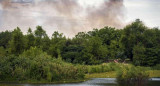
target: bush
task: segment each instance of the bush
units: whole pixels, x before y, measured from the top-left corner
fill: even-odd
[[[127,66],[125,65],[121,67],[117,73],[117,82],[121,84],[119,85],[126,86],[130,86],[128,85],[133,86],[143,86],[148,79],[149,78],[149,74],[146,72],[144,68],[140,67],[136,67],[131,65],[132,66]]]
[[[84,70],[79,67],[72,64],[68,63],[65,62],[60,59],[55,59],[48,55],[40,49],[35,47],[36,48],[32,48],[24,52],[19,56],[14,56],[0,57],[0,80],[6,80],[11,79],[14,81],[35,80],[33,81],[45,81],[49,82],[63,80],[68,80],[83,79],[84,77]]]

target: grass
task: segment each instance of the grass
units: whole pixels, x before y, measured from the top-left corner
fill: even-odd
[[[160,77],[160,70],[150,70],[148,71],[149,73],[149,77]]]
[[[116,76],[116,71],[113,71],[109,72],[99,73],[87,74],[86,73],[85,78],[115,78]]]
[[[85,74],[85,78],[116,78],[116,71],[113,71],[109,72],[99,73]],[[151,70],[147,71],[149,72],[149,77],[152,77],[150,78],[155,77],[160,77],[160,70]]]

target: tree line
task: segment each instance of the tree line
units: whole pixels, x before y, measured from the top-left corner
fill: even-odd
[[[49,37],[46,33],[46,31],[41,27],[43,26],[37,26],[35,31],[32,31],[31,27],[30,29],[29,27],[27,34],[24,35],[20,28],[18,27],[16,28],[12,31],[8,31],[0,32],[0,58],[5,57],[13,55],[16,57],[16,56],[20,56],[29,50],[33,48],[39,49],[41,51],[45,52],[45,53],[53,58],[59,58],[63,60],[64,61],[75,64],[84,64],[88,65],[99,64],[103,63],[111,59],[119,59],[123,60],[128,59],[135,65],[148,66],[153,66],[160,63],[160,30],[157,28],[150,28],[144,25],[143,22],[138,19],[126,26],[122,29],[118,29],[111,27],[106,27],[99,29],[93,29],[92,31],[84,32],[80,32],[72,38],[66,38],[63,34],[56,31],[52,34],[52,37]],[[34,54],[32,53],[27,53],[30,54]]]

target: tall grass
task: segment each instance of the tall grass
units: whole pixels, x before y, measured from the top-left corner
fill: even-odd
[[[124,64],[118,63],[102,63],[104,64],[96,65],[86,65],[84,66],[86,70],[85,69],[85,73],[90,73],[88,74],[95,73],[101,73],[105,72],[116,71],[120,69],[120,67]]]

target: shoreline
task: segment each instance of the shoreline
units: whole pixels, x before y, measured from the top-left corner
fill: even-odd
[[[31,80],[26,81],[28,80],[24,81],[0,81],[1,84],[9,83],[12,84],[59,84],[72,83],[78,83],[83,82],[91,79],[80,79],[78,80],[68,80],[56,81],[52,82],[44,81],[35,81],[33,80],[29,81]]]
[[[19,81],[0,81],[1,84],[9,83],[13,84],[11,83],[15,84],[13,83],[20,84],[58,84],[73,83],[78,83],[83,82],[89,80],[93,78],[116,78],[116,71],[110,71],[110,72],[96,73],[89,74],[85,74],[85,78],[84,79],[72,80],[66,80],[58,81],[50,82],[43,80],[39,81],[35,80],[31,80]],[[149,78],[160,78],[160,70],[150,70],[148,71],[150,76]]]

